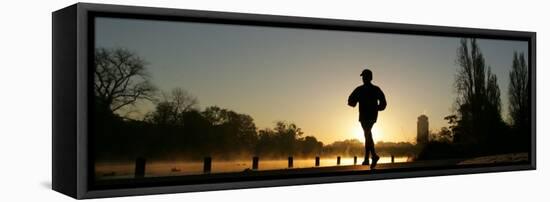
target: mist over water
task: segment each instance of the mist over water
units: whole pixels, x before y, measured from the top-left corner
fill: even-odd
[[[154,161],[146,163],[145,177],[182,176],[183,175],[198,175],[203,174],[203,162],[197,161]],[[95,167],[96,179],[101,180],[108,179],[133,178],[135,166],[134,162],[121,162],[119,163],[97,163]],[[248,169],[252,169],[252,160],[217,161],[213,158],[211,173],[221,173],[242,172]],[[288,169],[288,159],[270,159],[264,160],[260,159],[258,171],[268,170]],[[315,167],[315,158],[309,158],[307,159],[293,159],[293,168],[289,169],[311,168]],[[320,158],[320,167],[337,166],[337,157],[332,158]],[[341,157],[340,166],[354,165],[354,161],[353,157]],[[391,156],[380,156],[379,164],[391,163]],[[410,161],[409,157],[404,156],[394,157],[394,162],[406,162]],[[363,157],[357,157],[357,166],[362,163]]]

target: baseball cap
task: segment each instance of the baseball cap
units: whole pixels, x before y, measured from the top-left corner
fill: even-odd
[[[372,71],[368,69],[365,69],[361,72],[360,76],[371,75],[372,75]]]

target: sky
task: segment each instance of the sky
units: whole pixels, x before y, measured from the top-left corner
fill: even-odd
[[[373,83],[381,88],[385,94],[388,104],[387,109],[379,113],[378,120],[373,129],[374,141],[416,141],[416,120],[419,115],[424,114],[428,116],[431,131],[437,131],[448,124],[443,118],[451,113],[456,94],[453,87],[454,77],[458,68],[456,64],[456,51],[461,38],[395,34],[255,26],[233,25],[111,18],[96,18],[95,31],[95,46],[105,48],[127,48],[148,62],[147,69],[151,77],[151,82],[160,90],[168,92],[178,86],[198,98],[200,110],[214,105],[252,116],[258,128],[273,127],[276,121],[285,121],[297,124],[306,135],[314,136],[325,143],[354,138],[364,141],[358,117],[358,109],[347,106],[347,98],[356,87],[362,84],[360,73],[365,67],[373,71]],[[479,39],[478,43],[485,57],[486,62],[497,76],[501,94],[503,117],[507,117],[509,72],[511,68],[514,51],[523,52],[527,55],[528,45],[526,41]],[[138,117],[154,109],[154,104],[144,102],[137,105]]]

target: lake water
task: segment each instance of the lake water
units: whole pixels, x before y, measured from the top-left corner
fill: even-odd
[[[203,174],[203,162],[171,161],[153,161],[146,163],[145,173],[145,177],[177,176],[186,175],[194,175]],[[133,178],[135,166],[134,162],[124,162],[120,163],[97,163],[95,167],[96,171],[96,179]],[[217,161],[213,158],[212,163],[211,173],[241,172],[252,167],[252,160],[246,161]],[[259,162],[258,170],[269,170],[288,169],[288,159],[270,160],[264,160],[260,159]],[[293,169],[308,168],[315,167],[315,158],[310,159],[293,159]],[[337,160],[335,156],[334,158],[320,158],[320,167],[333,166],[337,166]],[[353,157],[342,157],[341,160],[340,165],[354,165]],[[391,163],[391,156],[382,156],[378,164]],[[405,162],[409,161],[409,157],[404,156],[400,157],[395,157],[393,162]],[[357,164],[361,164],[363,159],[359,156],[357,159]]]

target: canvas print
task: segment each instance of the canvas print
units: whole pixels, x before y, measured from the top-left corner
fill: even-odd
[[[148,182],[167,182],[196,183],[227,180],[270,179],[344,173],[367,175],[378,172],[388,172],[529,164],[531,145],[531,85],[528,41],[501,39],[311,29],[108,17],[95,17],[94,22],[92,125],[90,130],[92,182],[98,187],[132,185]]]

